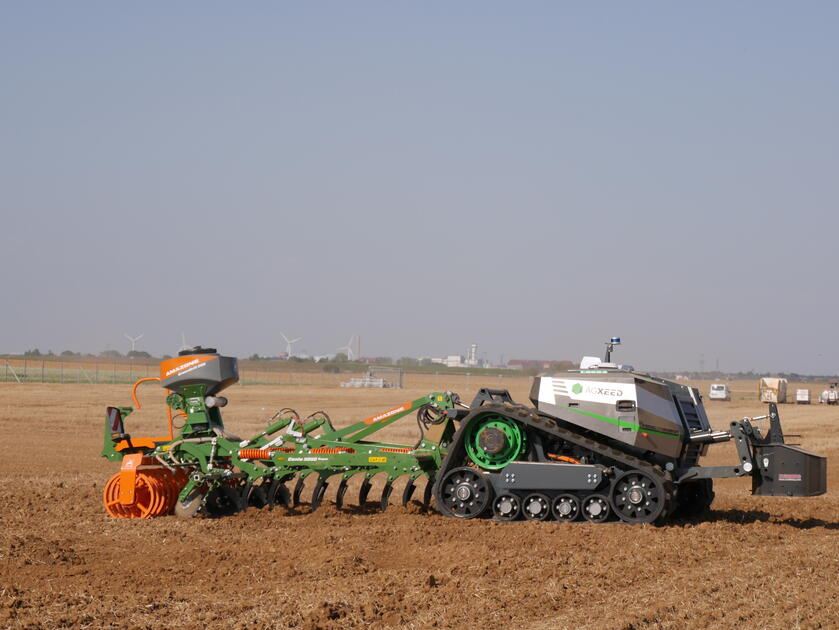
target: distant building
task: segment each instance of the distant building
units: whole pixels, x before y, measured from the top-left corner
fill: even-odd
[[[506,369],[519,370],[534,370],[541,371],[556,370],[554,371],[573,369],[577,367],[573,362],[562,360],[544,360],[522,359],[510,359],[506,365]]]

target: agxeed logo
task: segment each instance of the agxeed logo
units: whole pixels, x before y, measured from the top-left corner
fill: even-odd
[[[575,383],[572,387],[572,392],[578,395],[584,392],[588,394],[611,397],[619,397],[623,395],[623,391],[620,389],[589,385],[585,387],[579,383]]]

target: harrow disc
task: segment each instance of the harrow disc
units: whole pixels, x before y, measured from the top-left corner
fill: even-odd
[[[292,506],[297,507],[300,503],[300,497],[305,485],[305,476],[299,476],[294,488],[292,495]]]
[[[358,501],[359,507],[363,509],[365,507],[370,489],[372,488],[372,484],[369,479],[365,478],[363,481],[359,490]]]
[[[435,483],[435,479],[433,476],[429,476],[424,490],[422,504],[424,511],[429,509],[431,500],[433,493]]]
[[[275,505],[280,504],[287,509],[291,507],[291,493],[282,481],[274,480],[271,484],[268,493],[268,504],[271,508]]]
[[[268,493],[264,485],[260,484],[261,485],[253,485],[249,487],[247,498],[247,507],[254,507],[258,509],[262,509],[268,505]]]
[[[208,492],[204,506],[208,515],[212,517],[218,517],[229,516],[243,509],[240,493],[237,489],[229,486],[219,486]]]
[[[319,477],[317,482],[313,490],[310,506],[310,512],[315,512],[320,506],[328,485],[328,484],[323,477]]]
[[[336,509],[341,510],[343,506],[343,502],[344,498],[348,485],[348,481],[346,478],[342,478],[337,490],[335,499]]]
[[[389,500],[392,490],[392,482],[388,481],[383,488],[380,499],[380,508],[382,512],[386,511],[389,504]]]
[[[194,488],[183,501],[178,501],[175,505],[174,511],[175,515],[181,518],[191,518],[196,516],[202,505],[204,495],[202,490],[199,488]]]
[[[411,498],[416,487],[413,479],[409,479],[404,488],[401,501],[402,506],[406,507]]]

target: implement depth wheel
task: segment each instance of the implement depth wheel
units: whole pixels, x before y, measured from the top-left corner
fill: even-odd
[[[438,508],[444,515],[464,519],[469,519],[481,516],[491,504],[492,498],[492,488],[485,478],[480,472],[468,467],[460,467],[452,470],[441,480],[436,498]]]
[[[519,425],[512,419],[502,415],[490,414],[479,418],[470,424],[465,437],[465,448],[470,459],[480,467],[489,470],[499,470],[515,460],[524,449],[525,443],[525,437]]]

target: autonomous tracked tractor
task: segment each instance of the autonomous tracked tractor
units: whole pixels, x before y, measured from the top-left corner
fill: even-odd
[[[223,516],[250,506],[299,506],[306,479],[315,479],[308,509],[314,511],[321,505],[328,485],[337,482],[336,505],[341,510],[350,479],[360,478],[358,503],[365,507],[374,476],[386,481],[377,506],[386,510],[395,480],[405,479],[402,504],[407,504],[421,479],[425,481],[422,503],[427,507],[432,497],[442,515],[465,519],[491,516],[503,522],[517,519],[602,522],[616,518],[629,523],[652,523],[672,515],[695,516],[708,509],[713,499],[712,478],[751,476],[753,495],[812,496],[826,492],[826,459],[785,443],[776,404],[769,404],[768,415],[731,422],[727,431],[711,430],[697,389],[611,363],[611,352],[620,339],[611,339],[604,360],[587,356],[577,370],[535,377],[530,396],[532,406],[515,403],[506,390],[481,389],[468,407],[453,392],[434,392],[339,429],[322,410],[305,417],[286,407],[275,413],[264,430],[247,440],[234,436],[225,429],[220,411],[228,402],[220,393],[239,379],[237,361],[208,348],[196,347],[160,364],[160,376],[139,379],[131,393],[138,409],[137,387],[146,381],[157,381],[165,390],[169,424],[167,437],[135,437],[126,432],[125,420],[134,407],[107,407],[102,455],[122,466],[103,489],[106,512],[117,518],[145,518],[169,514]],[[420,436],[413,445],[372,441],[372,434],[411,414],[415,414]],[[734,440],[739,461],[729,466],[702,467],[698,463],[711,444]],[[767,419],[769,427],[764,436],[755,424]]]
[[[728,431],[711,430],[698,389],[611,363],[611,353],[621,340],[612,337],[603,360],[586,356],[577,370],[535,377],[530,394],[532,407],[515,403],[506,390],[481,389],[467,411],[455,409],[447,413],[459,419],[459,426],[436,477],[435,494],[437,508],[447,516],[467,519],[492,514],[499,520],[529,519],[571,521],[581,518],[597,523],[616,517],[628,523],[650,523],[673,515],[696,516],[708,509],[714,497],[712,478],[750,476],[753,495],[812,496],[826,492],[826,458],[785,443],[776,404],[770,404],[766,415],[731,422]],[[702,467],[698,462],[711,444],[734,440],[739,460],[731,466]],[[764,436],[754,423],[766,419],[770,427]]]

